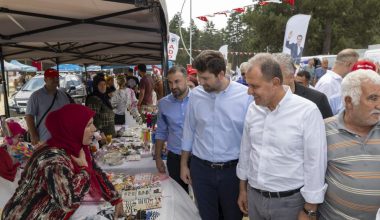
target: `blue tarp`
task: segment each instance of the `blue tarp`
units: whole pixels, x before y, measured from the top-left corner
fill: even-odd
[[[58,67],[59,67],[59,71],[62,72],[82,72],[83,70],[84,69],[80,66],[75,64],[60,64]],[[51,67],[54,69],[57,69],[57,67],[58,66]]]

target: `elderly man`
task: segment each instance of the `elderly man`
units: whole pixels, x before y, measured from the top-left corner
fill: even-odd
[[[230,80],[225,76],[226,68],[226,64],[223,56],[220,52],[207,50],[200,53],[193,61],[193,65],[198,71],[198,77],[201,86],[194,88],[190,96],[185,118],[183,135],[181,165],[181,177],[184,182],[192,185],[202,219],[207,220],[217,220],[221,219],[232,220],[242,219],[242,215],[236,202],[239,194],[239,180],[236,176],[236,167],[238,160],[240,149],[241,136],[243,131],[244,120],[247,109],[253,98],[247,94],[247,87]],[[188,166],[188,160],[191,152],[192,154],[190,168]]]
[[[313,89],[308,88],[301,85],[297,83],[294,76],[295,68],[293,64],[293,60],[290,55],[282,53],[273,54],[274,57],[280,65],[281,70],[283,78],[283,84],[284,84],[290,87],[291,91],[295,94],[305,98],[315,103],[322,114],[323,118],[327,118],[333,116],[331,109],[328,102],[327,98],[324,94]]]
[[[168,151],[167,164],[169,175],[171,177],[187,191],[188,191],[188,185],[181,180],[180,175],[181,146],[182,144],[183,128],[184,120],[190,93],[190,89],[187,85],[187,73],[185,68],[178,66],[174,66],[167,72],[167,79],[171,93],[163,98],[158,103],[158,107],[159,111],[157,124],[155,149],[156,155],[156,167],[160,173],[165,173],[166,169],[164,161],[160,158],[165,141],[167,141],[167,147]]]
[[[363,70],[361,69],[348,74],[342,81],[342,96],[344,101],[345,109],[336,116],[326,120],[326,130],[328,150],[328,165],[326,175],[326,182],[328,185],[325,201],[320,208],[321,219],[332,219],[336,220],[345,219],[375,219],[376,213],[380,206],[380,174],[379,170],[380,166],[380,148],[379,144],[380,134],[380,76],[375,72],[371,70]]]
[[[327,70],[326,74],[322,76],[315,86],[315,89],[323,93],[328,97],[329,103],[334,115],[338,114],[343,108],[342,102],[341,91],[341,82],[345,75],[349,73],[354,65],[357,61],[359,57],[358,53],[352,49],[345,49],[338,53],[338,54],[332,70]]]
[[[247,71],[248,66],[248,62],[243,62],[240,66],[241,78],[238,79],[237,82],[242,84],[246,86],[247,86],[246,80],[246,76],[245,75]]]
[[[324,181],[326,166],[326,143],[324,123],[320,112],[315,104],[308,100],[292,93],[290,87],[282,85],[283,78],[280,66],[271,54],[258,54],[249,60],[250,67],[247,73],[248,93],[253,96],[255,101],[248,107],[241,144],[241,149],[237,171],[237,175],[240,180],[240,192],[238,202],[240,209],[244,212],[249,214],[250,219],[259,220],[278,220],[315,219],[317,214],[317,205],[323,202],[326,186]]]

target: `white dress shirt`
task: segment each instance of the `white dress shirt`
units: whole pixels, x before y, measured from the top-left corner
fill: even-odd
[[[273,192],[281,192],[301,188],[301,193],[306,202],[314,204],[322,203],[327,186],[325,183],[325,174],[327,163],[326,138],[324,122],[321,114],[316,105],[310,101],[292,93],[289,87],[284,86],[286,93],[276,108],[272,111],[265,107],[259,106],[253,102],[250,106],[247,113],[243,132],[239,162],[237,166],[237,176],[242,180],[247,180],[250,186],[257,189]]]
[[[343,105],[341,93],[341,87],[342,77],[338,74],[330,70],[327,70],[327,71],[319,80],[315,86],[315,89],[323,93],[327,96],[330,106],[334,115],[338,114],[343,108]]]

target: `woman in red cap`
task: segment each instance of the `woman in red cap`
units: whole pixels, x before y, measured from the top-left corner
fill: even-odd
[[[103,198],[115,206],[115,218],[120,217],[123,213],[123,207],[121,198],[102,170],[97,166],[92,157],[88,146],[91,142],[96,129],[93,123],[93,117],[96,113],[84,106],[73,104],[69,104],[58,110],[50,113],[47,117],[46,122],[46,126],[51,134],[51,138],[47,141],[46,145],[42,146],[35,151],[29,160],[22,175],[17,189],[15,193],[4,208],[1,219],[69,219],[70,217],[80,205],[81,200],[87,193],[96,200]]]

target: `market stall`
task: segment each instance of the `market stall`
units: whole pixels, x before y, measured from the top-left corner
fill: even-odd
[[[96,152],[96,159],[99,166],[110,175],[111,180],[124,199],[124,210],[127,215],[144,215],[146,219],[160,219],[169,220],[173,219],[193,220],[200,219],[197,209],[194,202],[186,192],[172,179],[166,175],[158,174],[152,155],[152,145],[150,141],[149,135],[146,135],[146,129],[145,125],[125,129],[121,126],[117,126],[118,133],[121,137],[112,139],[109,144]],[[105,201],[95,202],[88,198],[83,201],[81,208],[79,208],[71,219],[103,219],[112,218],[113,208]],[[138,183],[132,181],[131,179],[140,179]],[[131,198],[131,194],[135,196]],[[139,194],[142,190],[142,195]],[[133,152],[131,155],[131,148]]]

